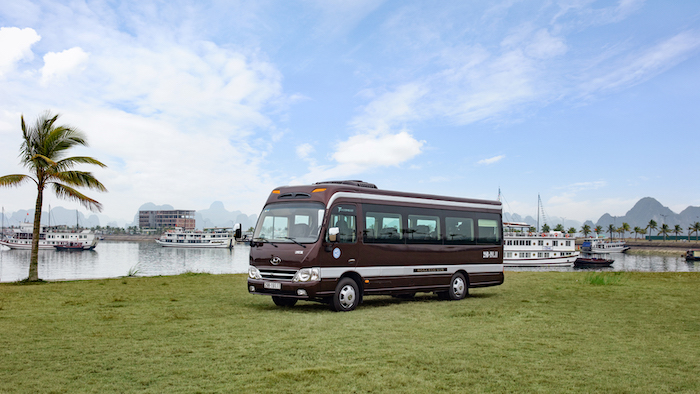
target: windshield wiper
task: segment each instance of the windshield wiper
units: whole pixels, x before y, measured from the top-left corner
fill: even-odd
[[[301,247],[306,248],[306,246],[300,243],[293,238],[291,237],[282,237],[285,239],[291,240],[293,242],[298,245],[303,246]]]
[[[264,243],[268,243],[277,248],[278,246],[272,242],[267,240],[268,239],[262,238],[258,238],[257,241],[255,240],[257,239],[253,238],[252,242],[257,242]],[[252,245],[250,246],[254,246],[256,245]]]

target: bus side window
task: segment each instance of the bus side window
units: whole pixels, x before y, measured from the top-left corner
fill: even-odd
[[[332,211],[329,222],[329,228],[335,227],[339,229],[337,240],[338,243],[356,243],[356,219],[354,206],[337,206],[332,209]],[[329,241],[328,234],[325,239]]]
[[[447,234],[446,235],[446,242],[454,244],[470,244],[474,243],[474,223],[473,219],[469,218],[447,217],[445,221]]]

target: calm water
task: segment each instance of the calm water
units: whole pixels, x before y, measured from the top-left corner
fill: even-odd
[[[127,276],[131,269],[137,269],[139,276],[173,275],[188,272],[205,272],[214,274],[247,272],[249,247],[240,243],[233,249],[188,249],[164,248],[153,242],[118,242],[102,241],[94,251],[76,252],[61,252],[49,250],[39,252],[39,277],[46,280],[71,279],[88,279]],[[640,256],[617,253],[612,255],[615,260],[612,267],[597,270],[632,271],[700,271],[700,263],[687,262],[680,255],[676,256]],[[27,278],[30,250],[2,250],[0,254],[0,282],[10,282]],[[507,268],[507,270],[516,270],[543,271],[547,270],[566,271],[580,270],[572,267],[550,268],[533,268]]]
[[[190,249],[164,248],[153,242],[130,242],[102,241],[93,251],[73,252],[46,250],[39,250],[39,277],[45,280],[70,279],[89,279],[126,276],[132,268],[138,270],[137,276],[177,275],[186,272],[204,272],[216,274],[229,273],[247,273],[248,263],[249,247],[243,244],[237,245],[232,249]],[[0,282],[11,282],[27,278],[30,254],[30,250],[0,250]]]

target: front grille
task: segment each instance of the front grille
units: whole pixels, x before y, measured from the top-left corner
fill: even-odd
[[[296,270],[274,269],[259,269],[261,275],[263,279],[278,280],[287,281],[291,281],[296,273]]]

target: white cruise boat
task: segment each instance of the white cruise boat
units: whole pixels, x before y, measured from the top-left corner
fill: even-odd
[[[90,250],[94,249],[99,240],[91,230],[71,230],[66,228],[42,226],[40,231],[39,246],[39,250],[53,250],[58,246],[62,246],[71,245],[73,249],[81,248],[85,250]],[[7,236],[0,240],[0,244],[11,249],[31,249],[33,236],[33,223],[20,223],[20,228],[15,228],[5,229],[11,231],[12,235]]]
[[[571,266],[581,252],[576,251],[575,238],[561,232],[551,231],[547,233],[535,232],[530,232],[530,225],[526,223],[520,223],[504,222],[503,226],[504,230],[504,253],[503,264],[507,267],[561,266]]]
[[[192,248],[231,248],[234,244],[234,232],[229,228],[218,228],[199,230],[186,230],[179,227],[164,233],[156,242],[163,247]]]
[[[586,252],[599,253],[622,253],[631,248],[626,245],[624,241],[618,239],[617,241],[609,239],[594,237],[584,239],[584,240],[581,246],[581,250]]]

